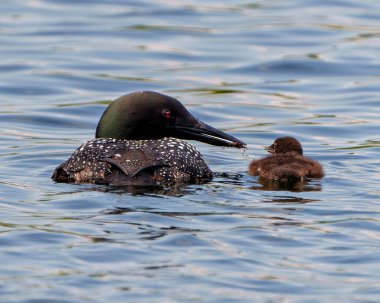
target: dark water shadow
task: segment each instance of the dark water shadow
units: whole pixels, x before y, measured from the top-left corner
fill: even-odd
[[[140,209],[125,207],[116,207],[116,208],[109,210],[104,211],[103,213],[107,215],[118,215],[127,213],[140,212],[146,212],[159,215],[177,218],[175,217],[192,216],[201,216],[218,215],[221,213],[217,212],[202,212],[180,211],[159,211],[155,210],[152,208],[138,208]],[[229,215],[236,214],[236,212],[223,212],[223,215]]]
[[[187,185],[175,186],[168,186],[168,187],[149,185],[131,185],[127,186],[105,186],[101,188],[102,192],[107,192],[120,195],[128,193],[134,196],[153,196],[158,197],[163,196],[180,197],[192,193],[192,190],[188,189]]]
[[[319,183],[312,183],[308,181],[300,182],[302,181],[296,182],[294,182],[282,183],[278,181],[274,180],[267,180],[259,178],[257,185],[252,186],[249,188],[253,190],[270,191],[281,191],[298,192],[302,192],[321,191],[323,186]]]
[[[66,184],[73,187],[73,189],[68,191],[63,191],[56,194],[57,196],[71,194],[86,192],[90,192],[109,193],[113,194],[120,195],[128,194],[134,196],[145,196],[162,198],[165,196],[175,197],[179,197],[193,193],[195,189],[189,187],[185,185],[178,186],[166,187],[150,185],[139,185],[117,186],[108,185],[90,184]]]
[[[283,183],[273,180],[258,179],[254,177],[250,176],[245,173],[214,173],[214,178],[213,182],[223,184],[230,184],[238,186],[248,186],[249,189],[261,191],[279,191],[300,192],[322,191],[322,186],[319,180],[309,180],[302,182],[295,182]],[[254,183],[254,185],[250,184]]]
[[[277,196],[273,197],[268,197],[268,199],[261,201],[265,203],[269,203],[294,204],[303,204],[315,202],[319,202],[322,200],[316,199],[309,199],[300,197],[288,196]]]

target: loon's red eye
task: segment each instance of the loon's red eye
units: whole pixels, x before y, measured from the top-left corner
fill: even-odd
[[[164,118],[167,120],[171,120],[173,117],[172,112],[169,110],[164,110],[163,113]]]

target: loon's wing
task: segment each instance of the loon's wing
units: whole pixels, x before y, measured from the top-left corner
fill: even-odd
[[[113,158],[104,158],[99,160],[102,161],[106,162],[115,167],[119,169],[127,176],[132,178],[139,174],[141,172],[145,170],[157,169],[158,168],[162,167],[169,166],[169,165],[159,161],[155,161],[150,159],[146,161],[144,161],[137,163],[136,159],[131,159],[121,160]]]
[[[138,149],[127,149],[125,150],[118,150],[106,157],[99,159],[99,161],[108,163],[113,167],[117,168],[127,176],[132,178],[139,174],[140,172],[145,171],[150,171],[160,167],[171,166],[161,160],[155,159],[154,155],[152,155],[150,151],[146,150]]]

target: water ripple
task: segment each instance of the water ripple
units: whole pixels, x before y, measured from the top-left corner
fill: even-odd
[[[39,1],[1,1],[0,39],[2,43],[0,65],[0,233],[1,257],[0,294],[3,302],[126,302],[194,302],[377,302],[379,295],[379,244],[380,216],[378,205],[380,179],[379,168],[379,36],[380,5],[375,1],[258,1],[254,3],[225,1],[209,2],[194,0],[187,3],[137,0],[85,1],[39,0]],[[112,187],[83,184],[56,184],[50,178],[55,167],[64,160],[84,141],[93,138],[98,119],[110,101],[133,90],[159,90],[180,99],[196,117],[249,143],[246,151],[226,149],[194,142],[216,175],[211,183],[180,188]],[[249,161],[266,156],[265,149],[277,136],[293,135],[303,143],[305,154],[324,164],[326,178],[289,186],[263,181],[247,174]]]

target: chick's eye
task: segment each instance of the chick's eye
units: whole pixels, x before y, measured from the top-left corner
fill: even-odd
[[[164,110],[163,113],[163,115],[166,120],[171,120],[173,117],[173,115],[171,111],[169,110]]]

